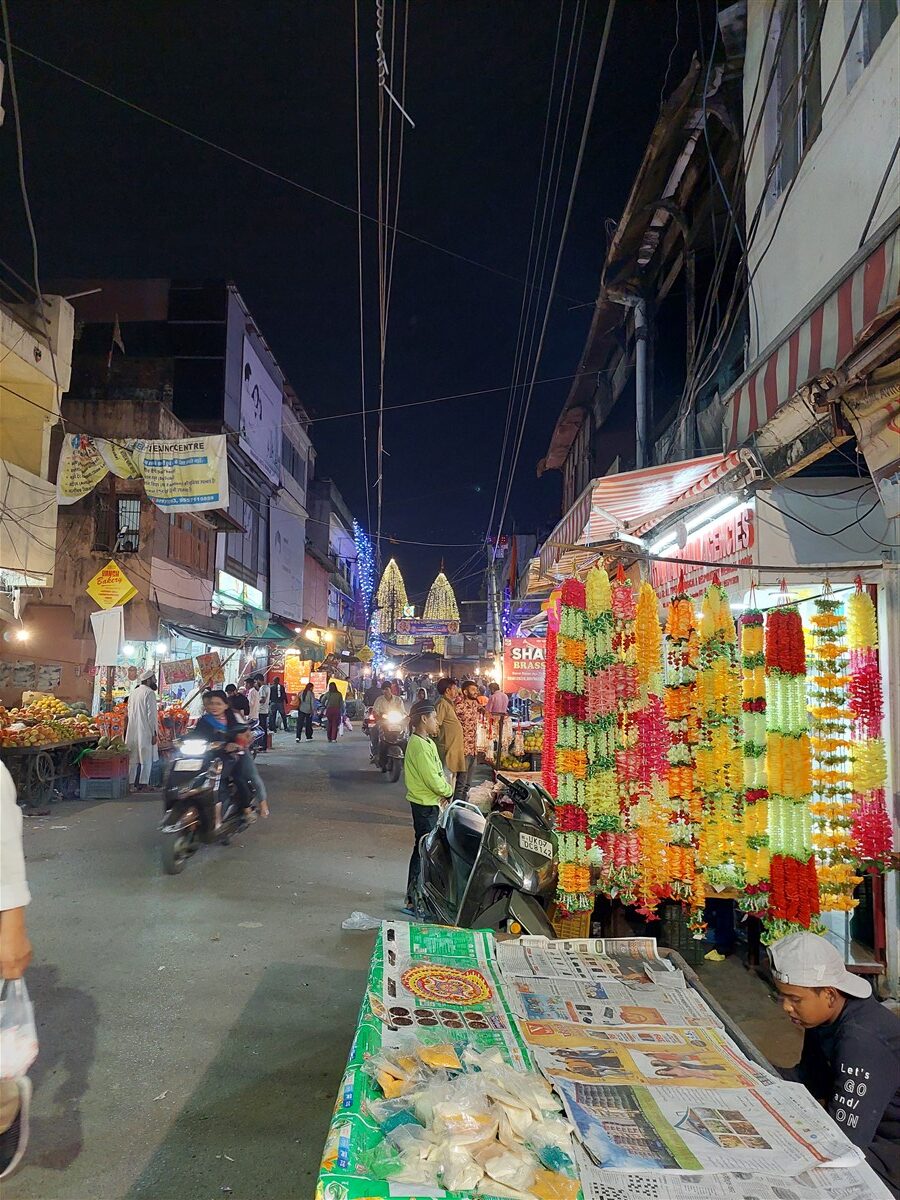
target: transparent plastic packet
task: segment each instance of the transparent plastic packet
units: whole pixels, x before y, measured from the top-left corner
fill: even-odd
[[[0,1079],[16,1079],[25,1075],[37,1056],[38,1042],[33,1009],[24,979],[3,982],[0,986]]]

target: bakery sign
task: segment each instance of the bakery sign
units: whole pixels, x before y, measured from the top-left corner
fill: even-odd
[[[529,637],[512,637],[504,640],[503,651],[504,660],[503,689],[508,693],[516,693],[523,690],[542,692],[544,687],[546,656],[546,642],[545,638]]]
[[[743,590],[746,585],[746,573],[736,567],[754,565],[757,530],[753,503],[744,503],[693,531],[684,534],[670,545],[660,547],[658,553],[668,561],[651,561],[651,581],[661,603],[666,605],[679,591],[680,584],[686,594],[699,600],[716,575],[725,589]]]

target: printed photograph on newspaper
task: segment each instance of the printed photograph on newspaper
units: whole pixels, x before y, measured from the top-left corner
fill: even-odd
[[[860,1156],[820,1109],[817,1113],[794,1101],[792,1084],[764,1093],[749,1088],[726,1088],[713,1091],[692,1087],[663,1088],[580,1082],[556,1077],[554,1081],[584,1149],[599,1167],[673,1171],[748,1171],[764,1175],[795,1175],[810,1168],[833,1162],[846,1166],[858,1161]]]
[[[711,1027],[719,1024],[717,1019],[699,996],[693,991],[669,992],[655,988],[643,988],[636,992],[624,985],[558,981],[533,977],[509,981],[505,989],[509,1005],[518,1016],[531,1021],[560,1021],[592,1026],[622,1027],[637,1026],[690,1026]]]
[[[537,1065],[555,1084],[560,1078],[587,1082],[681,1087],[687,1084],[699,1088],[730,1088],[753,1085],[758,1077],[748,1062],[714,1029],[675,1027],[670,1028],[596,1029],[570,1023],[522,1021],[521,1027],[524,1038],[532,1048]]]
[[[542,937],[523,937],[516,943],[498,942],[497,953],[498,965],[504,975],[540,977],[602,982],[608,980],[634,987],[662,986],[670,990],[683,988],[685,984],[682,973],[674,970],[669,962],[659,957],[655,938],[599,939],[571,939],[554,942]]]

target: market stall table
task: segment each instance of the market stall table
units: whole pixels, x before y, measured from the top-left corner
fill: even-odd
[[[40,808],[50,803],[57,788],[58,781],[78,778],[78,760],[85,749],[96,744],[99,738],[98,733],[72,740],[26,746],[6,745],[0,749],[0,761],[4,761],[16,786],[19,804],[26,808]]]

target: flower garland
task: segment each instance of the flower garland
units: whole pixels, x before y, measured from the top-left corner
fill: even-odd
[[[556,733],[554,762],[555,766],[559,863],[557,902],[568,913],[592,908],[594,902],[587,856],[588,817],[586,803],[587,754],[584,718],[586,714],[585,669],[587,652],[586,637],[586,586],[571,578],[562,587],[558,636],[556,640],[555,655],[557,674],[555,716]]]
[[[854,716],[851,728],[851,777],[854,806],[852,821],[853,847],[857,862],[883,869],[890,862],[892,841],[891,825],[886,806],[885,790],[887,774],[885,746],[882,734],[883,712],[882,687],[877,648],[877,623],[874,604],[858,578],[856,591],[847,601],[847,623],[850,679],[849,700]]]
[[[611,604],[613,621],[611,647],[614,656],[609,684],[615,699],[615,766],[617,798],[622,830],[628,831],[634,828],[634,807],[638,803],[640,790],[637,746],[639,734],[636,716],[640,703],[635,630],[636,604],[635,591],[620,562],[611,590]],[[622,852],[616,851],[612,857],[623,866],[615,879],[620,897],[627,903],[635,903],[635,887],[640,873],[637,859],[632,856],[633,841],[624,834],[612,835],[627,838]]]
[[[589,833],[593,839],[603,833],[620,832],[622,828],[616,778],[616,695],[613,671],[615,657],[612,646],[613,620],[611,584],[607,572],[601,566],[595,566],[588,573],[585,586],[586,598],[586,712],[585,745],[587,757],[587,776],[585,788]]]
[[[853,799],[850,773],[848,687],[850,681],[843,605],[832,597],[829,590],[814,601],[815,611],[811,618],[809,700],[811,730],[813,798],[810,809],[813,820],[813,845],[816,857],[820,907],[824,911],[849,911],[858,905],[852,893],[862,877],[855,873],[853,838]]]
[[[741,634],[742,696],[742,729],[744,776],[744,809],[743,816],[745,889],[739,901],[740,909],[762,915],[768,908],[770,887],[770,864],[768,830],[769,808],[766,769],[766,714],[764,620],[762,612],[754,608],[746,611],[740,619]]]
[[[699,668],[697,676],[697,701],[700,720],[699,740],[695,758],[697,781],[702,801],[702,819],[698,842],[698,868],[702,870],[706,881],[714,887],[731,886],[743,888],[742,811],[743,803],[743,762],[740,741],[741,685],[737,661],[737,636],[727,594],[717,580],[708,587],[702,603],[699,636]]]
[[[668,783],[670,814],[669,874],[671,894],[689,907],[688,926],[697,937],[704,932],[705,889],[702,871],[696,869],[698,838],[702,816],[701,796],[696,783],[695,755],[698,740],[699,724],[696,709],[696,678],[699,652],[694,604],[688,595],[680,590],[669,605],[666,627],[667,683],[665,689],[665,705],[670,737]]]
[[[809,928],[819,908],[816,865],[812,852],[810,797],[812,789],[811,745],[807,734],[805,645],[801,617],[795,604],[769,611],[765,632],[767,719],[767,778],[769,794],[769,840],[771,856],[771,899],[765,937],[770,942],[800,927]]]
[[[639,880],[637,890],[642,915],[652,917],[660,900],[670,893],[668,849],[669,836],[668,773],[669,734],[662,694],[662,631],[659,619],[659,601],[650,583],[644,580],[639,587],[635,616],[635,657],[640,693],[640,706],[635,715],[637,731],[636,757],[638,800],[633,816],[638,830],[641,855]]]

